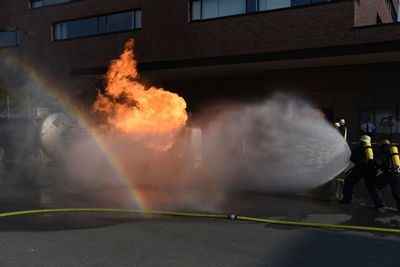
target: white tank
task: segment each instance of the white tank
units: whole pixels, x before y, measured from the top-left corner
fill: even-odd
[[[71,124],[71,120],[63,113],[54,113],[47,116],[44,120],[41,126],[40,131],[40,141],[42,148],[47,155],[53,157],[57,157],[63,154],[64,149],[65,145],[65,135],[68,129]]]

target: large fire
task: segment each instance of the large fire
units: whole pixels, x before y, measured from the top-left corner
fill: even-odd
[[[179,131],[185,124],[188,118],[186,111],[186,103],[184,99],[178,95],[164,90],[165,89],[153,87],[147,88],[138,81],[139,76],[136,67],[137,63],[135,59],[133,50],[134,40],[128,40],[124,50],[119,59],[113,60],[106,75],[106,83],[105,94],[99,93],[93,107],[96,112],[101,112],[105,114],[107,118],[108,125],[114,130],[127,135],[135,140],[155,149],[166,150],[172,146],[175,137]]]

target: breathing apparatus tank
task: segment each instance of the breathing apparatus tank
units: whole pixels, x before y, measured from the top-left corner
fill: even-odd
[[[364,147],[365,153],[367,159],[370,160],[374,158],[373,156],[373,152],[372,147],[370,142],[365,142],[363,143]]]
[[[393,169],[397,171],[398,174],[400,171],[400,161],[399,154],[397,146],[393,145],[391,147],[391,154]]]
[[[361,135],[360,142],[363,144],[365,153],[366,159],[369,160],[373,159],[373,152],[371,144],[371,138],[367,135],[363,135],[362,137]]]

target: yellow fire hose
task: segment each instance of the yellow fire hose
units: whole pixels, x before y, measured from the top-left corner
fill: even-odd
[[[174,212],[160,211],[142,210],[120,209],[96,208],[64,208],[62,209],[44,209],[20,211],[0,213],[0,217],[5,217],[22,215],[46,213],[73,212],[105,212],[118,213],[141,214],[150,214],[157,215],[178,216],[195,217],[212,218],[221,218],[235,220],[235,219],[240,220],[273,224],[320,228],[326,228],[348,230],[378,232],[393,233],[400,234],[400,229],[370,227],[358,226],[345,225],[323,224],[317,223],[297,222],[257,218],[240,216],[233,214],[225,215],[227,214],[213,214],[191,213]]]

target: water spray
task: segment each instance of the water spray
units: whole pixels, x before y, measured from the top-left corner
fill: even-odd
[[[220,115],[209,128],[204,131],[205,158],[212,174],[223,179],[219,181],[222,188],[231,186],[238,188],[268,192],[303,192],[316,187],[332,179],[349,165],[350,149],[341,135],[305,101],[294,96],[282,94],[276,94],[270,99],[261,104],[253,105],[246,105],[229,109]]]

